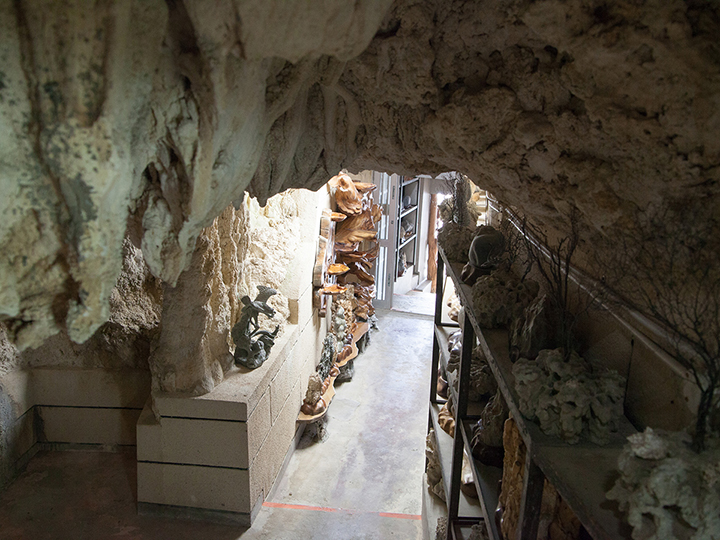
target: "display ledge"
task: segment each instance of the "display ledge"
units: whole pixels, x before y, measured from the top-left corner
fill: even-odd
[[[440,352],[439,357],[439,362],[448,379],[449,391],[452,396],[454,405],[460,402],[457,391],[454,386],[458,370],[451,372],[447,370],[450,354],[448,348],[450,335],[459,329],[458,327],[447,327],[435,325],[435,332]],[[468,400],[466,417],[475,418],[479,418],[488,401],[486,400],[475,402]]]
[[[417,205],[414,205],[400,212],[400,218],[402,218],[410,214],[414,211],[417,210]]]
[[[449,497],[450,491],[450,484],[452,468],[453,446],[454,439],[441,428],[438,421],[439,408],[437,404],[430,404],[430,408],[433,426],[436,436],[436,444],[442,470],[443,481],[446,497]],[[470,498],[460,490],[459,497],[458,516],[461,517],[477,519],[482,518],[483,514],[478,500]]]
[[[619,431],[612,436],[608,445],[602,447],[586,441],[571,445],[558,438],[543,434],[538,425],[522,416],[519,409],[508,345],[508,331],[481,328],[477,322],[472,306],[471,288],[461,282],[459,277],[462,265],[449,262],[443,250],[438,248],[448,274],[452,279],[459,299],[482,347],[501,391],[516,422],[521,435],[535,462],[574,512],[594,540],[631,539],[631,530],[616,504],[606,500],[605,495],[618,475],[617,462],[628,435],[637,432],[627,419],[623,418]]]
[[[400,249],[404,247],[410,243],[416,238],[416,234],[414,234],[409,237],[401,242],[398,249]]]
[[[325,416],[335,395],[334,383],[337,377],[331,377],[327,390],[323,393],[322,397],[327,405],[324,411],[315,415],[310,415],[300,412],[298,416],[298,422],[306,424],[314,422]],[[357,341],[369,330],[369,324],[366,322],[359,324],[353,335],[352,348],[352,353],[346,359],[341,362],[336,362],[335,366],[339,368],[343,367],[351,360],[357,357],[359,353],[357,346]]]
[[[484,519],[485,519],[489,536],[491,540],[500,540],[501,537],[497,528],[494,517],[498,505],[500,484],[503,473],[503,469],[486,465],[473,458],[470,461],[474,480],[477,491],[481,496],[479,498]],[[472,457],[472,448],[471,444],[472,438],[473,423],[469,421],[465,421],[462,425],[462,433],[467,454]]]

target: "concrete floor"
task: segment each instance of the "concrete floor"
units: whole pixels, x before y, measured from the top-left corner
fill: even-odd
[[[328,439],[323,443],[301,444],[292,457],[286,471],[250,529],[137,515],[135,509],[136,473],[134,453],[40,452],[30,463],[25,471],[0,497],[0,539],[5,540],[284,540],[309,539],[346,540],[422,539],[421,513],[429,372],[432,341],[432,319],[393,311],[378,311],[379,331],[373,332],[369,348],[356,359],[354,380],[339,386],[328,414]]]

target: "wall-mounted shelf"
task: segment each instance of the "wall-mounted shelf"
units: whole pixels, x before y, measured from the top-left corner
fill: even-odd
[[[417,235],[415,233],[408,238],[402,241],[399,246],[399,249],[409,245],[410,242],[414,242],[416,238]]]
[[[417,204],[406,209],[401,211],[400,216],[402,218],[417,210]]]

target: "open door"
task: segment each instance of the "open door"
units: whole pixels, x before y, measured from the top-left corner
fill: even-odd
[[[396,200],[397,186],[400,178],[396,175],[389,175],[385,173],[373,171],[372,176],[374,184],[378,186],[375,192],[375,203],[382,207],[382,217],[378,229],[379,252],[375,263],[376,297],[373,304],[376,308],[385,309],[390,309],[392,305],[394,282],[396,270],[395,263],[396,227],[398,205]]]

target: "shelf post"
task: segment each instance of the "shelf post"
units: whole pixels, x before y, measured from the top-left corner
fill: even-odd
[[[530,446],[528,446],[525,459],[523,481],[523,489],[516,536],[516,540],[534,540],[537,538],[545,476],[533,459]]]

